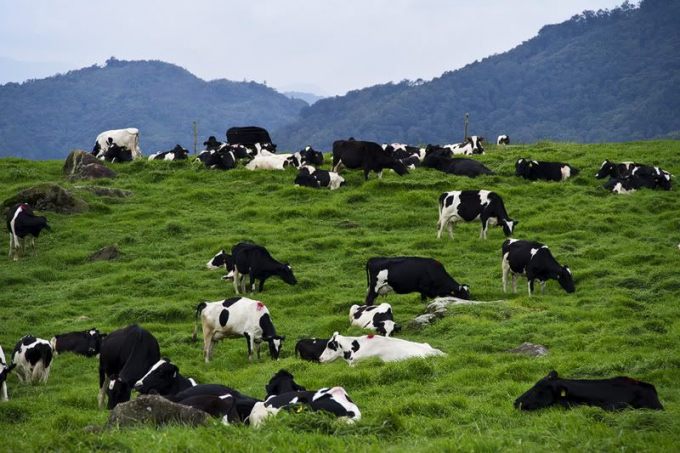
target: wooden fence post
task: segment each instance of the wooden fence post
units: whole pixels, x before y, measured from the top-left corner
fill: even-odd
[[[467,141],[468,133],[469,116],[469,112],[465,114],[465,119],[464,136],[462,142],[465,143],[466,139]]]
[[[197,153],[197,149],[198,125],[197,121],[194,121],[193,123],[194,143],[194,155],[198,154]]]

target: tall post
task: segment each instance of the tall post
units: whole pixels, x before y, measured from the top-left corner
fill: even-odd
[[[469,113],[466,113],[465,115],[465,119],[464,136],[462,141],[463,143],[467,140],[468,134],[469,115]]]
[[[198,128],[198,124],[197,121],[194,121],[193,124],[194,144],[194,155],[198,154],[197,153]]]

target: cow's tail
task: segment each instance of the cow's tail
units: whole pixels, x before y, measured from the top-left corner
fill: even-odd
[[[202,302],[197,305],[195,313],[194,328],[192,340],[194,342],[198,341],[197,340],[197,320],[198,316],[207,305],[206,302]]]
[[[442,193],[439,197],[439,207],[438,205],[439,211],[439,219],[437,223],[438,230],[441,226],[441,220],[444,204],[445,199],[446,197],[446,193]]]
[[[53,337],[50,341],[51,346],[53,350],[53,353],[55,356],[58,355],[57,348],[57,341],[56,337]]]

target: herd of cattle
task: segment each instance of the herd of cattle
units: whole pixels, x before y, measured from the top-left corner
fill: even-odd
[[[18,341],[8,363],[0,346],[0,380],[3,402],[8,400],[6,377],[14,368],[20,381],[47,382],[53,357],[68,351],[88,357],[99,357],[99,406],[106,402],[109,409],[130,399],[133,389],[142,394],[158,394],[174,402],[203,410],[227,423],[241,422],[256,426],[278,410],[302,407],[328,412],[352,421],[361,418],[360,410],[341,386],[309,391],[297,384],[285,369],[276,373],[265,387],[268,396],[262,401],[220,384],[201,384],[180,374],[177,365],[161,355],[159,343],[150,332],[135,324],[106,334],[94,329],[57,335],[49,341],[27,335]],[[276,148],[264,128],[230,128],[224,144],[211,135],[197,159],[209,168],[232,169],[243,159],[247,169],[283,170],[291,165],[299,169],[295,185],[335,190],[345,183],[339,172],[342,168],[363,170],[365,179],[374,171],[380,178],[387,168],[402,176],[420,165],[451,174],[473,177],[495,173],[476,160],[452,156],[484,154],[483,137],[471,136],[464,143],[441,146],[432,144],[424,148],[397,144],[384,145],[352,139],[334,141],[332,172],[316,168],[323,164],[323,154],[308,147],[294,154],[276,154]],[[367,358],[395,361],[416,357],[444,356],[444,352],[427,345],[393,337],[402,330],[395,322],[390,304],[373,305],[377,297],[393,292],[399,294],[418,293],[423,301],[437,297],[471,298],[469,285],[458,283],[437,259],[418,257],[372,257],[366,263],[367,290],[364,305],[352,305],[349,312],[350,325],[372,330],[377,333],[354,338],[335,332],[328,338],[299,339],[294,355],[323,364],[341,358],[351,365]],[[262,302],[242,296],[248,292],[263,291],[266,279],[276,276],[293,287],[298,282],[289,263],[277,261],[264,246],[243,241],[231,247],[230,254],[221,249],[205,266],[210,269],[225,269],[224,280],[232,280],[236,296],[215,302],[202,302],[195,308],[193,341],[197,340],[199,315],[202,327],[204,361],[210,362],[216,342],[229,338],[245,338],[250,360],[255,352],[259,359],[261,342],[267,342],[271,359],[278,360],[286,336],[278,334],[269,310]],[[663,409],[653,385],[625,377],[600,380],[563,380],[553,371],[515,401],[515,407],[530,411],[556,404],[568,407],[585,404],[612,410],[626,407]],[[438,204],[437,239],[446,227],[452,240],[454,223],[481,221],[480,239],[486,239],[489,226],[501,227],[506,237],[511,236],[520,221],[509,218],[502,196],[487,190],[442,192]],[[502,245],[502,285],[505,293],[509,273],[516,293],[518,275],[526,276],[530,296],[537,279],[543,292],[547,280],[556,280],[568,294],[576,290],[570,266],[559,264],[545,244],[508,238]],[[671,174],[664,170],[631,162],[615,163],[606,160],[595,177],[612,179],[604,186],[617,193],[628,193],[641,188],[671,190]],[[45,217],[35,215],[28,204],[16,204],[7,214],[7,227],[10,234],[10,255],[16,259],[29,240],[35,253],[35,240],[43,229],[51,229]],[[123,162],[141,158],[138,129],[131,128],[99,134],[93,152],[96,157],[112,162]],[[523,158],[516,161],[516,175],[529,180],[563,181],[580,173],[567,163],[535,161]],[[178,144],[174,149],[149,156],[149,160],[187,160],[189,152]],[[509,144],[509,136],[498,136],[497,145]]]

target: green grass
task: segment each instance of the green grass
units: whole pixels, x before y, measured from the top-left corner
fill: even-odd
[[[80,192],[93,208],[85,214],[69,216],[46,213],[54,230],[38,239],[39,257],[20,260],[0,259],[0,342],[8,355],[16,341],[27,332],[49,340],[54,334],[94,327],[107,332],[137,321],[159,338],[162,354],[173,358],[184,374],[204,383],[222,383],[261,399],[270,375],[286,367],[307,388],[342,385],[361,409],[364,418],[352,427],[317,414],[283,415],[259,429],[214,425],[198,429],[174,426],[158,429],[143,427],[123,432],[84,433],[84,426],[105,423],[109,411],[97,409],[97,361],[67,354],[56,357],[47,385],[21,385],[13,374],[8,380],[11,402],[0,405],[0,445],[7,451],[63,450],[236,451],[383,451],[501,450],[530,451],[677,451],[680,447],[680,232],[680,205],[676,192],[642,190],[624,197],[607,193],[593,176],[605,158],[650,163],[680,175],[679,142],[578,145],[541,142],[532,146],[492,147],[481,159],[499,175],[472,179],[449,176],[425,168],[401,178],[392,173],[364,184],[361,172],[344,172],[348,186],[332,192],[292,187],[295,172],[208,171],[187,163],[142,161],[116,166],[117,180],[92,182],[134,191],[130,199],[108,199]],[[377,255],[417,255],[438,258],[457,281],[469,284],[475,300],[508,299],[503,305],[455,307],[451,316],[422,331],[403,330],[401,338],[425,342],[448,353],[447,357],[387,364],[369,360],[350,369],[344,361],[319,366],[292,357],[296,339],[342,332],[361,335],[359,328],[348,329],[348,309],[366,296],[365,261]],[[193,311],[198,301],[231,298],[234,287],[203,266],[218,251],[245,239],[265,245],[277,259],[290,262],[300,283],[294,288],[273,277],[256,297],[268,306],[278,331],[287,336],[281,361],[273,362],[268,356],[248,364],[245,339],[219,342],[210,365],[202,362],[201,343],[191,343]],[[527,297],[525,280],[519,279],[519,294],[502,294],[500,250],[504,237],[500,228],[490,230],[487,241],[478,240],[480,223],[457,224],[454,239],[436,240],[437,198],[443,190],[490,189],[502,195],[511,218],[521,220],[514,237],[547,243],[559,261],[573,268],[577,291],[569,296],[554,282],[549,282],[545,294]],[[564,377],[595,378],[628,375],[654,384],[667,411],[625,411],[610,414],[596,408],[552,409],[526,414],[512,408],[514,399],[554,368]],[[0,163],[0,201],[35,183],[50,181],[73,187],[61,177],[61,163],[2,159]],[[570,162],[582,171],[579,176],[564,183],[528,182],[514,176],[514,161],[519,157]],[[387,296],[398,323],[405,325],[423,310],[418,294]],[[541,359],[503,353],[525,341],[547,345],[551,353]],[[98,248],[117,242],[123,255],[114,262],[90,263],[85,259]]]

